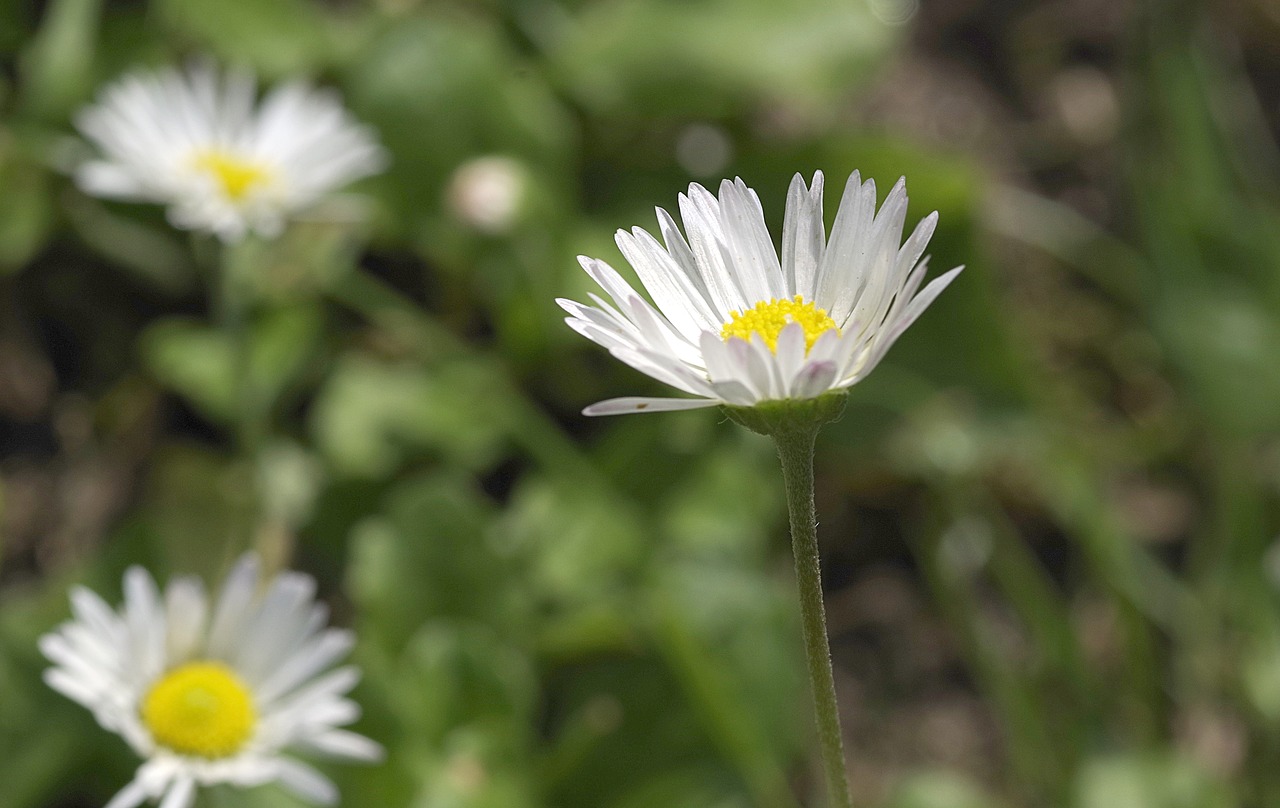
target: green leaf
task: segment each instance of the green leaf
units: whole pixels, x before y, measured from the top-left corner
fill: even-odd
[[[240,417],[245,385],[255,406],[268,410],[297,381],[314,349],[323,325],[320,309],[314,305],[300,304],[263,311],[253,322],[247,335],[250,342],[246,379],[235,378],[240,370],[231,335],[188,318],[167,318],[154,323],[143,333],[142,348],[146,363],[159,381],[184,396],[212,420],[228,422]]]
[[[1119,755],[1110,758],[1094,760],[1083,768],[1077,778],[1075,808],[1230,808],[1237,805],[1229,790],[1191,760],[1171,754]]]
[[[316,400],[310,428],[321,451],[340,474],[371,477],[387,475],[412,455],[426,451],[441,454],[464,467],[481,468],[495,461],[503,426],[497,415],[497,402],[493,402],[488,375],[481,368],[462,362],[443,365],[429,372],[413,362],[385,360],[354,352],[337,360]]]
[[[101,0],[54,0],[47,7],[40,30],[23,53],[20,61],[23,95],[27,110],[32,116],[46,120],[63,118],[88,95],[92,87],[92,69],[102,4]]]
[[[267,76],[280,77],[311,73],[328,62],[337,43],[328,35],[320,6],[300,0],[273,0],[269,2],[254,0],[219,0],[215,2],[200,0],[160,0],[152,6],[163,21],[178,34],[210,45],[226,63],[248,65]]]
[[[886,808],[996,808],[1003,804],[991,798],[967,777],[959,773],[939,769],[922,771],[908,775],[895,787]]]

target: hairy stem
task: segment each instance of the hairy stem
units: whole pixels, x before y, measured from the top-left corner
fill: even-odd
[[[781,462],[788,506],[796,575],[799,593],[804,638],[820,748],[826,777],[829,805],[833,808],[851,808],[852,804],[845,765],[841,732],[822,594],[814,499],[814,447],[817,430],[775,431],[774,436]]]

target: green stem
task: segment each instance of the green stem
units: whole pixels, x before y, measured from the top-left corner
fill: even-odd
[[[787,500],[809,675],[821,753],[827,781],[828,801],[833,808],[851,808],[852,804],[845,764],[831,657],[822,594],[815,505],[813,461],[817,426],[810,430],[780,431],[773,433],[781,463]]]
[[[252,548],[256,551],[269,574],[287,566],[293,551],[293,537],[288,527],[268,517],[262,499],[264,495],[260,466],[263,448],[270,433],[269,404],[258,389],[253,366],[253,316],[250,277],[262,268],[262,245],[249,239],[238,243],[222,246],[215,289],[217,322],[228,342],[230,351],[231,415],[235,452],[248,466],[252,489],[246,528]]]

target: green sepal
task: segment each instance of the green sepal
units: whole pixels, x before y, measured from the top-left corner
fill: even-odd
[[[823,425],[838,420],[843,414],[847,399],[847,390],[838,390],[825,393],[819,397],[806,399],[789,399],[764,401],[749,407],[725,405],[721,408],[731,420],[758,434],[773,437],[801,434],[815,434]]]

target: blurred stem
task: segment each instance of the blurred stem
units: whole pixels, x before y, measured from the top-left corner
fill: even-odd
[[[241,283],[242,262],[238,245],[226,245],[220,252],[221,259],[216,284],[217,299],[216,318],[230,348],[231,417],[235,449],[242,454],[252,454],[254,439],[250,425],[250,410],[251,342],[249,334],[249,307]]]
[[[815,506],[813,461],[816,435],[819,427],[815,425],[811,429],[778,431],[773,434],[781,462],[787,501],[809,676],[815,711],[821,753],[827,781],[828,803],[835,808],[851,808],[852,804],[846,770],[822,593]]]
[[[285,526],[265,520],[261,501],[262,493],[260,462],[262,449],[269,432],[269,406],[262,398],[254,377],[251,278],[262,269],[262,244],[250,238],[221,247],[215,284],[217,321],[228,343],[230,356],[231,414],[235,451],[248,466],[252,490],[248,529],[253,549],[258,553],[268,574],[287,566],[292,552],[292,533]]]

